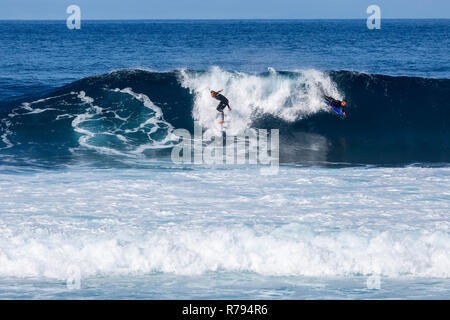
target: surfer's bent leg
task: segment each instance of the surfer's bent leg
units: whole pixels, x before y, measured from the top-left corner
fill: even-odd
[[[323,95],[323,97],[327,102],[332,103],[333,99],[332,97],[325,95]]]
[[[226,104],[222,102],[218,105],[218,106],[216,110],[221,114],[221,120],[224,121],[224,113],[223,111],[226,106]]]

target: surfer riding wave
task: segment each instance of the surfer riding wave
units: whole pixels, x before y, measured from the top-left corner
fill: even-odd
[[[223,89],[222,89],[218,91],[211,90],[210,92],[212,97],[220,101],[220,102],[216,109],[220,114],[221,116],[221,121],[219,121],[219,124],[223,124],[224,122],[224,113],[223,111],[225,107],[228,107],[229,112],[230,111],[232,110],[230,106],[229,105],[229,101],[226,97],[219,93],[223,91]]]

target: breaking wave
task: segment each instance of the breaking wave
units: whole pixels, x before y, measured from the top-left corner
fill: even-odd
[[[216,106],[218,102],[210,97],[209,90],[223,89],[233,108],[231,112],[226,111],[227,134],[236,135],[252,128],[280,129],[280,163],[322,164],[326,163],[375,164],[450,163],[450,80],[374,75],[346,71],[324,72],[314,70],[292,71],[276,71],[272,69],[259,75],[213,68],[207,71],[184,70],[169,72],[156,72],[141,70],[121,70],[102,75],[85,78],[55,90],[40,99],[29,101],[4,102],[0,114],[0,150],[4,159],[25,159],[29,162],[67,162],[104,157],[110,160],[116,157],[158,157],[168,155],[178,138],[172,133],[175,128],[193,129],[194,121],[198,121],[207,135],[219,135],[221,131],[216,120]],[[321,90],[335,97],[348,99],[347,117],[343,119],[329,112],[321,97]]]

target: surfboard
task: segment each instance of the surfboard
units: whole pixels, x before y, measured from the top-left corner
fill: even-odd
[[[331,111],[332,110],[336,113],[344,117],[345,117],[345,115],[340,109],[333,106],[327,101],[324,102],[330,107]]]
[[[223,133],[224,132],[228,129],[229,125],[229,120],[225,119],[224,123],[220,124],[219,123],[220,129]]]
[[[227,115],[225,115],[223,124],[219,122],[221,122],[221,115],[220,113],[221,112],[217,113],[216,119],[217,123],[220,128],[221,131],[224,131],[228,129],[230,121]]]

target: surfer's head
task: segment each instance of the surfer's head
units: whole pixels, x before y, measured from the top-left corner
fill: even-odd
[[[344,107],[347,105],[347,100],[342,100],[341,102],[341,106]]]
[[[212,97],[215,97],[217,94],[218,93],[213,90],[210,91]]]

